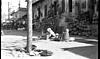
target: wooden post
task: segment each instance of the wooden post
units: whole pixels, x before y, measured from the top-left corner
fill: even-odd
[[[27,0],[27,4],[28,14],[28,23],[27,36],[27,52],[30,53],[32,49],[31,50],[32,46],[32,0]]]

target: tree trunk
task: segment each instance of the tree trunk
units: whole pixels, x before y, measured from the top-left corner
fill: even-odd
[[[27,52],[30,53],[32,49],[31,50],[32,46],[32,0],[28,0],[27,4],[28,12],[28,24],[27,37]]]

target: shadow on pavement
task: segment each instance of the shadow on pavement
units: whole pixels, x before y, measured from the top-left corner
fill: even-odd
[[[98,47],[96,46],[90,46],[86,47],[82,47],[70,48],[61,48],[65,51],[69,51],[75,54],[77,54],[91,59],[98,59]]]
[[[74,41],[79,42],[89,44],[93,44],[95,46],[87,46],[81,47],[67,48],[60,48],[64,51],[69,51],[75,54],[86,57],[90,59],[98,59],[98,41],[96,41],[92,39],[77,39]]]
[[[78,42],[90,44],[97,45],[98,43],[98,41],[93,41],[93,39],[77,39],[74,41]]]

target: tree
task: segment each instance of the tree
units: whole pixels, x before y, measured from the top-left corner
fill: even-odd
[[[27,52],[30,53],[32,49],[32,32],[33,34],[32,29],[32,0],[27,0],[27,4],[28,14],[28,23],[27,36]]]

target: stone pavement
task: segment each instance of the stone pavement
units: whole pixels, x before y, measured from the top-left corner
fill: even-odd
[[[38,49],[48,50],[53,52],[53,55],[51,56],[41,57],[43,56],[29,56],[25,55],[24,57],[14,57],[10,54],[9,49],[13,49],[15,47],[24,47],[26,44],[26,38],[27,37],[23,36],[18,35],[20,36],[14,35],[3,35],[5,36],[1,36],[1,59],[98,59],[98,43],[97,41],[89,40],[83,39],[85,40],[81,39],[74,40],[76,41],[74,42],[63,42],[49,41],[43,40],[35,41],[34,40],[32,44],[36,45],[37,46],[37,50]],[[5,50],[6,47],[8,50]]]
[[[32,58],[41,59],[97,59],[97,55],[98,57],[97,52],[98,54],[97,49],[97,45],[93,44],[78,42],[58,42],[52,41],[41,40],[37,41],[33,41],[33,44],[37,46],[37,50],[38,49],[48,50],[53,52],[53,55],[51,56],[43,57],[37,56],[33,56]],[[11,43],[14,42],[14,39],[10,40],[12,39],[8,39],[8,41],[6,42],[7,41],[2,41],[1,45],[5,42],[6,46],[5,44],[6,48],[8,44],[9,46],[14,44]],[[25,41],[20,40],[16,42],[15,45],[19,46],[23,45],[21,46],[25,45],[21,43],[25,43]],[[73,52],[74,50],[78,52],[83,52],[81,53],[77,54]],[[87,55],[89,56],[82,56],[85,55],[84,52],[88,52]],[[30,58],[32,57],[26,56],[24,57],[22,58]],[[10,55],[7,55],[11,58],[14,58]],[[1,56],[4,58],[3,59],[5,58],[3,57],[4,55],[6,54],[2,54],[3,56]],[[7,42],[9,41],[9,45]],[[5,45],[1,46],[2,47],[5,47],[3,46]],[[1,50],[4,51],[6,50]],[[5,52],[0,52],[3,53]],[[87,48],[88,47],[90,48]]]

